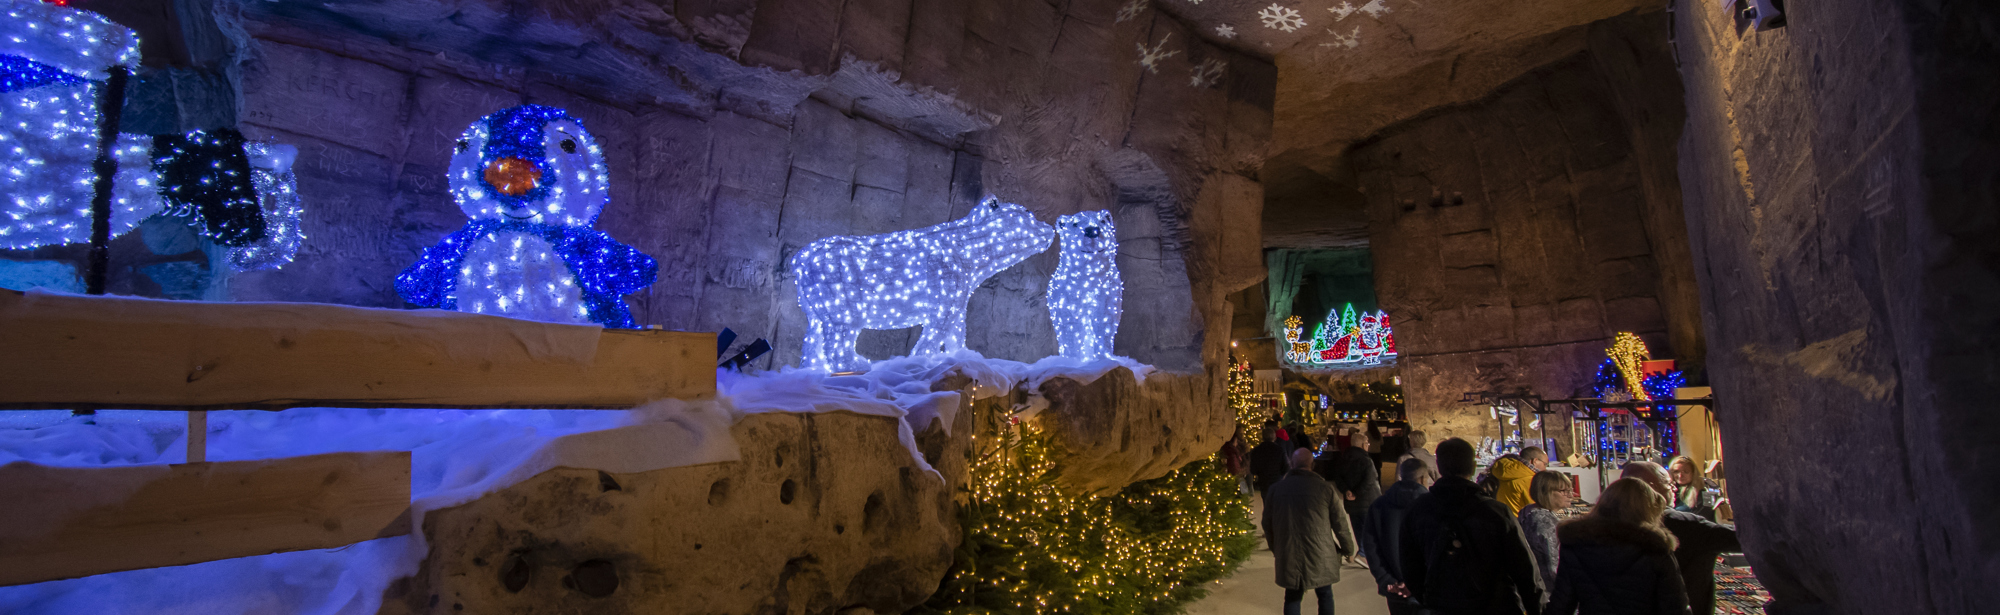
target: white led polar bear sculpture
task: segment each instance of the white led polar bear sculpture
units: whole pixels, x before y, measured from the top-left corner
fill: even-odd
[[[1049,247],[1055,232],[1022,206],[987,197],[967,217],[926,228],[869,236],[832,236],[813,242],[789,259],[789,269],[796,280],[799,303],[809,322],[803,345],[802,368],[838,371],[861,369],[869,363],[854,350],[862,329],[896,329],[922,325],[924,330],[911,354],[950,352],[964,348],[966,308],[971,295],[985,279]]]
[[[1115,224],[1109,211],[1099,210],[1063,216],[1058,219],[1057,232],[1060,238],[1060,261],[1049,288],[1051,316],[1061,356],[1090,361],[1111,356],[1122,312],[1123,286],[1116,263],[1117,244]]]

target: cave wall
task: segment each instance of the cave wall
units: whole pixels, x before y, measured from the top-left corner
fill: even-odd
[[[1678,167],[1710,346],[1709,361],[1730,482],[1747,554],[1780,605],[1772,613],[1980,613],[1992,611],[1990,591],[2000,579],[2000,529],[1991,512],[2000,504],[2000,458],[1992,444],[2000,432],[1988,394],[2000,366],[1992,347],[2000,305],[2000,247],[1995,246],[2000,179],[1999,54],[2000,7],[1989,3],[1888,2],[1861,0],[1791,3],[1786,28],[1758,32],[1711,2],[1675,2],[1675,29],[1684,78],[1687,117]]]
[[[422,569],[385,591],[382,613],[506,613],[573,612],[604,613],[899,613],[928,599],[946,573],[962,535],[952,498],[963,472],[972,416],[962,411],[952,428],[959,438],[937,437],[927,454],[956,468],[940,475],[923,466],[898,439],[899,419],[839,412],[812,414],[772,412],[745,416],[729,430],[741,451],[741,459],[628,474],[559,467],[464,504],[427,513],[422,529],[428,549]]]
[[[223,76],[223,95],[181,101],[176,114],[227,108],[218,124],[296,145],[307,238],[298,260],[283,270],[204,278],[198,293],[211,298],[326,302],[403,308],[391,280],[426,248],[464,223],[442,181],[449,149],[469,121],[509,105],[533,103],[567,107],[602,140],[612,172],[612,198],[597,228],[660,259],[660,282],[628,299],[638,323],[692,330],[732,329],[777,346],[765,366],[795,363],[804,326],[783,261],[818,237],[912,229],[961,216],[986,193],[1027,206],[1046,222],[1078,210],[1111,209],[1118,223],[1127,303],[1116,351],[1171,370],[1200,371],[1223,351],[1229,312],[1223,296],[1257,281],[1257,225],[1222,222],[1260,217],[1262,195],[1257,176],[1269,133],[1275,72],[1270,62],[1211,45],[1159,10],[1120,20],[1117,0],[1052,4],[1037,0],[870,1],[774,0],[531,2],[418,0],[391,4],[345,0],[308,4],[223,0],[208,18],[226,53],[202,74]],[[1030,361],[1056,352],[1043,295],[1058,258],[1054,248],[988,280],[969,307],[968,345],[991,356]],[[200,0],[147,0],[139,30],[180,33]],[[902,353],[918,334],[914,329],[864,335],[862,353],[879,358]],[[201,266],[204,253],[153,254],[129,240],[113,263],[174,259]],[[148,278],[128,274],[113,290],[173,297]],[[69,255],[57,249],[0,258],[37,262]]]
[[[1660,126],[1675,128],[1677,106],[1646,106],[1658,92],[1630,91],[1674,78],[1665,41],[1665,15],[1656,12],[1625,15],[1568,35],[1597,42],[1584,50],[1531,71],[1472,104],[1444,108],[1383,131],[1347,152],[1367,204],[1377,295],[1393,319],[1412,425],[1434,436],[1497,437],[1498,429],[1485,410],[1456,403],[1464,392],[1486,390],[1564,398],[1587,385],[1614,333],[1630,330],[1644,337],[1658,358],[1700,356],[1699,338],[1674,335],[1699,329],[1691,282],[1673,287],[1668,279],[1692,282],[1686,252],[1654,248],[1686,240],[1675,208],[1660,216],[1664,204],[1678,204],[1671,146],[1661,152]],[[1551,433],[1566,448],[1568,436]]]

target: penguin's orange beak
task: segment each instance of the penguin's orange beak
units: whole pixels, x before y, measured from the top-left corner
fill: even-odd
[[[516,157],[509,156],[497,159],[487,165],[483,174],[486,182],[500,192],[510,196],[519,196],[532,190],[537,186],[542,173],[538,167],[529,161]]]

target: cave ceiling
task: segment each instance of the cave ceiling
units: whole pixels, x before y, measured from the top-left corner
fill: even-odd
[[[1267,194],[1264,221],[1266,247],[1305,248],[1355,247],[1367,243],[1367,218],[1343,156],[1349,147],[1388,127],[1439,108],[1475,101],[1522,73],[1585,50],[1582,26],[1631,11],[1658,8],[1659,2],[1632,0],[1276,0],[1156,0],[1152,5],[1197,25],[1196,30],[1213,42],[1273,60],[1279,71],[1272,142],[1262,175]]]

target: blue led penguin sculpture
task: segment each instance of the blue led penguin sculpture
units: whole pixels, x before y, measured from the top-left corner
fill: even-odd
[[[591,228],[608,199],[608,173],[600,147],[579,121],[558,108],[526,104],[493,113],[471,124],[456,144],[447,179],[454,199],[471,221],[424,252],[420,260],[396,277],[397,290],[407,302],[418,306],[565,323],[596,323],[615,328],[637,328],[621,296],[643,289],[657,279],[657,262],[651,257]]]

